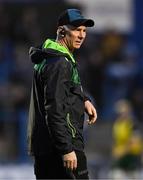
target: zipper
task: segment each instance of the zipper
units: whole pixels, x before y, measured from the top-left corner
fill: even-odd
[[[72,124],[70,118],[70,114],[68,112],[66,118],[68,126],[71,131],[73,139],[74,138],[75,138],[76,133],[76,129],[75,128]]]

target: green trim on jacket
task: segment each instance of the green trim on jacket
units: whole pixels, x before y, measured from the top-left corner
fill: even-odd
[[[65,59],[68,61],[71,61],[72,67],[72,74],[71,81],[75,83],[76,84],[80,84],[80,79],[76,66],[76,62],[73,56],[68,50],[68,49],[56,42],[50,39],[48,39],[44,42],[43,47],[43,48],[48,49],[52,49],[60,52],[64,54],[65,55]],[[41,63],[37,64],[35,64],[34,69],[36,70],[40,73],[46,63],[46,59],[44,59]],[[68,56],[69,58],[66,57]]]

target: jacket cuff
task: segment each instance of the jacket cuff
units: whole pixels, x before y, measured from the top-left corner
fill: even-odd
[[[89,101],[91,102],[91,100],[88,96],[84,95],[84,101],[90,100]]]
[[[60,154],[63,155],[70,153],[75,150],[71,149],[69,149],[67,150],[60,151]]]

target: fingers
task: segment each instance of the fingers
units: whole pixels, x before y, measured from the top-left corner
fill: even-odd
[[[67,167],[66,163],[67,165],[67,162],[66,161],[62,162],[64,163],[64,167]]]
[[[95,119],[97,118],[97,114],[95,108],[92,108],[92,116],[96,118]]]
[[[88,125],[94,124],[95,122],[95,120],[88,119],[87,121]]]
[[[75,160],[71,161],[65,161],[64,163],[64,167],[70,169],[71,170],[75,170],[77,167],[77,161]]]
[[[63,158],[64,167],[69,168],[67,169],[73,170],[77,168],[77,159],[76,155],[74,151],[71,151],[73,152],[64,155]]]
[[[77,167],[77,160],[74,160],[73,165],[73,166],[74,171]]]
[[[89,119],[87,121],[89,125],[92,124],[94,124],[95,123],[97,118],[97,114],[95,109],[92,109],[92,114],[90,115],[89,113]]]
[[[91,108],[88,108],[88,115],[91,116],[93,115],[93,113]]]
[[[96,110],[90,101],[86,101],[85,104],[85,110],[89,117],[88,121],[87,119],[88,124],[92,124],[96,122],[97,117],[97,113]]]

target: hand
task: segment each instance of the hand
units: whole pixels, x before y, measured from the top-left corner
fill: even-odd
[[[76,155],[74,151],[73,151],[69,153],[64,155],[63,156],[64,167],[68,168],[69,169],[73,170],[77,168],[77,159]]]
[[[88,124],[92,124],[96,122],[97,118],[97,114],[96,110],[92,104],[89,100],[86,100],[85,103],[85,110],[88,115],[89,119],[87,120]]]

